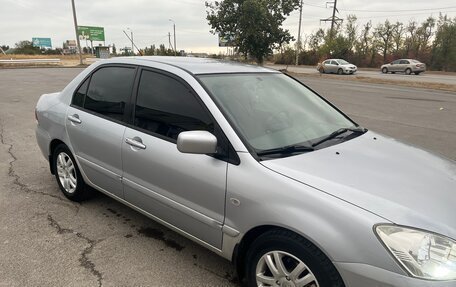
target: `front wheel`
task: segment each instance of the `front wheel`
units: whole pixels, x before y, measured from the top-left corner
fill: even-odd
[[[71,152],[67,146],[63,144],[59,144],[55,149],[53,153],[52,160],[53,168],[58,185],[64,195],[69,199],[73,201],[79,202],[84,200],[89,197],[89,191],[83,179],[76,162]]]
[[[382,73],[387,74],[388,72],[388,70],[385,66],[382,70]]]
[[[324,69],[325,68],[321,67],[320,66],[319,71],[322,75],[323,74],[325,73]]]
[[[344,74],[343,73],[343,70],[340,68],[339,68],[337,73],[340,75]]]
[[[298,235],[288,231],[282,230],[272,230],[262,235],[255,240],[247,253],[246,260],[247,287],[272,286],[290,286],[313,287],[343,287],[344,285],[340,276],[335,268],[328,258],[315,246],[311,243]]]

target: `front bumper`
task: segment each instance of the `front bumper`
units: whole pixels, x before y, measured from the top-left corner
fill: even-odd
[[[395,273],[390,271],[365,264],[357,263],[346,263],[334,262],[335,265],[343,279],[346,287],[421,287],[452,287],[456,286],[456,281],[435,281],[423,280]]]
[[[353,74],[357,72],[357,69],[346,69],[345,68],[344,73],[349,74]]]

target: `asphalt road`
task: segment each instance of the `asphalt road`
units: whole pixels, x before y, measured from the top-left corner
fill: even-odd
[[[0,69],[0,286],[237,286],[230,263],[207,250],[103,195],[99,195],[90,201],[79,204],[71,203],[61,195],[45,160],[37,147],[34,134],[34,106],[41,94],[61,90],[81,69],[60,69]],[[304,82],[325,96],[361,124],[371,129],[443,154],[449,158],[456,159],[456,94],[435,91],[323,79],[300,77]]]
[[[363,76],[376,79],[380,79],[392,81],[420,82],[439,83],[441,84],[456,85],[456,73],[445,74],[441,73],[424,72],[419,75],[406,75],[402,73],[390,74],[392,73],[385,74],[381,73],[380,69],[376,70],[365,70],[361,69],[354,75],[344,75],[341,77],[348,77]],[[316,74],[320,73],[316,69],[316,67],[304,66],[287,66],[288,71],[296,73]],[[283,65],[271,65],[270,67],[274,69],[284,69],[287,67]]]

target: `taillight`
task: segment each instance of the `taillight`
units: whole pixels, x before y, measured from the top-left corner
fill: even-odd
[[[416,67],[420,67],[421,65],[420,64],[416,64]]]

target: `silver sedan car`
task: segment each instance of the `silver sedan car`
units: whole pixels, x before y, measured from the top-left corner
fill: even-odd
[[[282,73],[261,67],[197,58],[137,57],[98,61],[82,72],[61,92],[42,95],[36,106],[37,125],[36,132],[37,141],[63,194],[72,201],[88,199],[94,191],[98,190],[189,238],[234,263],[241,279],[247,286],[365,287],[376,286],[456,286],[456,166],[454,162],[360,127],[350,118],[302,83]]]
[[[357,72],[357,67],[354,65],[342,59],[328,59],[318,64],[317,69],[320,73],[336,73],[340,75],[345,74],[353,74]]]
[[[409,75],[413,73],[416,75],[418,75],[426,70],[426,65],[417,60],[411,59],[399,59],[387,64],[382,65],[381,68],[382,73],[387,74],[385,73],[390,73],[394,74],[397,72],[402,73],[406,73],[404,74]]]

